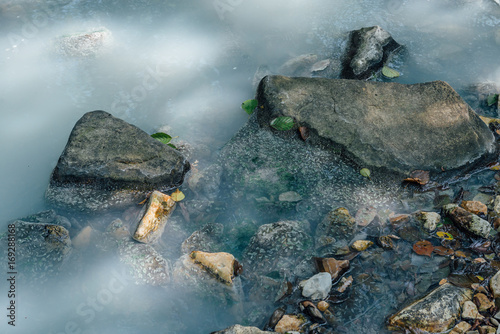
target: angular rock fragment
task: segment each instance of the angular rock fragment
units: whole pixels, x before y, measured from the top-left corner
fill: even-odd
[[[151,195],[145,207],[141,213],[141,217],[133,237],[137,241],[144,243],[152,243],[160,239],[168,219],[175,208],[176,202],[169,196],[158,191],[154,191]]]
[[[480,214],[486,215],[488,210],[488,209],[486,205],[478,201],[463,201],[460,205],[462,208],[472,213],[477,215]]]
[[[249,244],[244,253],[242,262],[249,272],[253,272],[262,275],[267,275],[278,272],[280,276],[290,274],[297,270],[299,262],[311,255],[311,247],[313,243],[309,231],[309,224],[297,221],[281,221],[273,224],[265,224],[260,226],[255,234],[251,239]]]
[[[492,228],[489,222],[481,218],[476,215],[471,213],[460,207],[455,204],[448,204],[443,207],[444,213],[452,220],[454,224],[463,229],[473,234],[484,238],[488,238]]]
[[[368,240],[356,240],[351,244],[351,248],[357,251],[363,251],[365,250],[372,245],[373,245],[373,242]]]
[[[415,218],[421,223],[424,229],[428,232],[433,232],[437,227],[441,219],[441,217],[438,213],[434,212],[428,212],[420,211],[415,214]]]
[[[500,271],[499,271],[491,278],[489,283],[491,291],[492,291],[494,298],[496,298],[500,297]]]
[[[156,189],[163,191],[175,188],[182,184],[184,176],[191,166],[179,152],[155,139],[140,129],[103,111],[87,112],[75,125],[64,150],[59,159],[57,164],[52,173],[46,194],[46,198],[53,204],[81,211],[96,211],[116,207],[121,207],[140,202],[146,194]]]
[[[244,326],[239,325],[235,325],[220,331],[210,333],[213,334],[268,334],[277,333],[275,332],[263,331],[256,327]]]
[[[411,304],[388,319],[389,329],[404,328],[408,329],[417,328],[425,331],[434,332],[443,332],[450,328],[460,316],[461,306],[468,300],[472,299],[472,290],[459,287],[447,283],[440,286],[421,299]]]
[[[378,26],[374,26],[352,31],[350,32],[349,45],[343,61],[343,66],[341,78],[352,79],[366,79],[374,72],[383,67],[383,65],[396,50],[403,47],[396,42],[388,32]]]
[[[306,321],[304,317],[296,315],[284,315],[278,323],[275,328],[276,333],[285,333],[293,331],[295,331],[299,332],[302,326]]]
[[[465,301],[462,308],[462,318],[466,319],[473,320],[479,319],[480,320],[484,319],[484,316],[481,315],[478,310],[475,304],[471,301]]]
[[[307,298],[310,298],[314,300],[321,299],[325,299],[328,295],[331,289],[332,285],[332,278],[330,274],[326,272],[322,272],[324,273],[319,273],[315,275],[302,283],[302,295]]]
[[[354,235],[356,223],[354,219],[350,214],[348,210],[344,208],[338,208],[338,209],[331,211],[321,222],[317,227],[315,234],[315,246],[321,255],[336,254],[339,249],[348,246],[348,241]]]
[[[170,265],[151,245],[138,243],[130,240],[120,243],[119,249],[120,261],[129,266],[131,274],[138,285],[145,285],[160,286],[167,285],[170,281]]]
[[[473,326],[468,323],[464,321],[462,321],[456,325],[450,332],[450,334],[463,334],[467,332],[467,331]]]
[[[194,251],[189,255],[194,261],[202,266],[212,274],[223,282],[229,285],[233,284],[233,278],[239,274],[242,270],[241,266],[232,254],[227,253],[223,252],[213,253],[208,253],[200,251]]]
[[[333,258],[314,258],[316,266],[319,272],[326,272],[330,274],[333,282],[340,276],[347,271],[350,267],[350,262],[347,260],[337,260]]]

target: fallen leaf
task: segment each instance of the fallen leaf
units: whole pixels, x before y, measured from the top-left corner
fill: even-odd
[[[281,116],[274,119],[270,122],[270,126],[277,130],[282,131],[286,131],[292,129],[294,125],[294,119],[291,117],[285,116]]]
[[[437,255],[446,256],[450,256],[450,255],[454,254],[454,251],[451,249],[441,246],[435,246],[433,250]]]
[[[462,251],[455,251],[454,255],[458,257],[466,258],[468,256]]]
[[[360,170],[360,174],[365,177],[370,178],[371,173],[369,169],[368,168],[364,168]]]
[[[258,101],[254,99],[250,99],[245,101],[244,101],[241,106],[242,109],[249,115],[251,115],[258,104]]]
[[[382,69],[382,73],[385,77],[390,78],[395,78],[400,76],[400,73],[397,71],[387,66],[384,66]]]
[[[425,255],[430,257],[432,252],[433,252],[434,247],[433,246],[428,240],[423,240],[416,242],[413,246],[413,250],[419,255]]]
[[[404,180],[404,181],[409,182],[416,183],[420,185],[424,185],[428,183],[430,179],[428,171],[418,170],[416,170],[411,172],[409,177],[405,179]]]
[[[440,280],[439,285],[442,285],[448,282],[449,281],[445,278],[444,278]]]
[[[309,137],[309,129],[306,127],[302,126],[298,128],[301,137],[305,142]]]
[[[178,189],[171,194],[171,198],[176,202],[182,201],[185,197],[185,195]]]
[[[452,235],[450,233],[441,231],[437,231],[439,232],[436,232],[436,235],[440,238],[444,239],[445,240],[452,240],[454,239]]]

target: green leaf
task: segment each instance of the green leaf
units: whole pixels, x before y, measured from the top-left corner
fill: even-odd
[[[360,170],[360,174],[365,177],[370,178],[371,173],[369,169],[365,168],[364,168]]]
[[[382,73],[385,77],[390,78],[395,78],[400,76],[400,73],[397,71],[387,66],[384,66],[382,69]]]
[[[488,106],[491,106],[497,103],[499,96],[499,94],[489,94],[487,98],[487,102]]]
[[[171,136],[167,134],[162,132],[158,132],[158,133],[153,134],[150,136],[156,139],[165,144],[167,144],[171,141],[172,137]]]
[[[294,121],[292,117],[285,116],[281,116],[276,118],[271,121],[270,125],[277,130],[282,131],[286,131],[292,129],[294,125]]]
[[[244,101],[241,106],[244,111],[248,114],[251,115],[258,104],[258,101],[254,99],[250,99],[245,101]]]
[[[175,149],[176,149],[178,148],[174,145],[170,143],[167,144],[167,145]]]

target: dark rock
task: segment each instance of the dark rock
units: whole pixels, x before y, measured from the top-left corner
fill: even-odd
[[[374,26],[352,31],[350,33],[348,46],[344,57],[341,78],[352,79],[366,79],[374,72],[380,69],[386,61],[398,51],[403,48],[400,44],[396,42],[388,32],[378,26]]]
[[[350,214],[348,210],[344,208],[338,208],[338,209],[331,211],[321,222],[316,228],[315,237],[315,247],[319,253],[320,256],[331,255],[335,255],[339,249],[346,247],[351,239],[354,235],[356,226],[354,218]]]
[[[283,276],[292,277],[297,264],[311,252],[312,240],[309,234],[309,224],[296,221],[281,221],[273,224],[267,224],[260,226],[257,232],[252,238],[244,254],[243,262],[246,272],[270,276],[271,277],[275,276],[283,278]]]
[[[384,167],[392,171],[407,173],[417,169],[438,172],[461,167],[494,150],[494,137],[487,127],[473,111],[447,83],[440,81],[409,85],[393,83],[315,78],[292,78],[280,76],[268,76],[261,81],[257,95],[260,107],[257,112],[257,119],[260,126],[271,131],[269,124],[272,119],[279,116],[289,116],[294,118],[296,123],[310,128],[309,142],[319,142],[330,150],[341,151],[343,155],[363,166]]]
[[[145,193],[155,190],[166,191],[181,185],[185,174],[190,168],[189,164],[181,154],[167,145],[163,144],[138,128],[103,111],[94,111],[85,114],[76,124],[71,133],[66,146],[52,174],[46,196],[49,201],[57,205],[66,206],[74,209],[95,211],[115,206],[125,205],[143,198]]]

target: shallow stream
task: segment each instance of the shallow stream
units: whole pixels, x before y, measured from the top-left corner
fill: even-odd
[[[215,161],[221,148],[249,119],[239,105],[255,95],[255,71],[264,64],[274,74],[288,59],[313,52],[320,59],[340,56],[345,45],[346,32],[378,24],[408,49],[408,58],[403,64],[394,64],[402,74],[395,82],[410,83],[443,80],[460,92],[477,83],[492,82],[500,87],[500,6],[494,0],[352,0],[285,1],[241,0],[180,1],[131,0],[85,1],[76,0],[26,1],[0,0],[0,153],[0,232],[4,231],[9,221],[48,209],[43,197],[51,173],[75,123],[84,113],[93,110],[104,110],[150,133],[164,131],[175,137],[174,144],[186,143],[199,148],[193,162],[201,168]],[[113,256],[90,247],[71,263],[65,273],[30,284],[18,282],[19,306],[16,328],[9,326],[2,319],[0,331],[6,333],[207,333],[240,323],[262,327],[262,315],[245,315],[208,300],[198,300],[189,293],[175,288],[161,289],[133,285]],[[353,271],[363,268],[365,260],[374,265],[368,269],[372,281],[354,283],[364,287],[355,291],[356,298],[339,305],[340,332],[381,333],[385,316],[394,311],[408,298],[424,292],[437,278],[438,274],[408,284],[414,273],[399,273],[382,264],[392,262],[395,253],[373,253],[353,264]],[[401,200],[401,194],[392,192],[400,183],[369,184],[354,171],[332,171],[332,175],[343,175],[357,191],[356,204],[341,196],[336,206],[348,207],[354,216],[360,202],[398,212],[409,212],[413,198]],[[220,217],[222,225],[248,224],[248,233],[239,233],[237,242],[226,240],[227,251],[241,255],[257,225],[274,222],[240,207]],[[87,54],[75,54],[60,43],[61,37],[100,31],[107,33],[105,43]],[[494,172],[486,171],[455,185],[448,193],[452,198],[461,186],[474,197],[478,187],[493,183]],[[103,217],[73,216],[84,226],[85,222],[101,230],[112,220],[113,214]],[[434,200],[434,192],[415,196],[427,205]],[[162,245],[173,263],[180,251]],[[411,255],[410,244],[399,247],[397,254]],[[8,303],[2,278],[0,305]],[[202,225],[192,225],[187,229],[191,233]],[[310,220],[313,227],[318,223],[316,217]],[[499,117],[494,111],[488,116]]]

